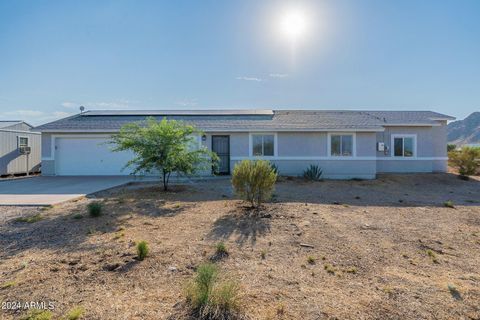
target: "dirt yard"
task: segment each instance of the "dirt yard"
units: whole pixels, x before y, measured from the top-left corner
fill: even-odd
[[[198,264],[209,259],[217,242],[224,241],[231,254],[218,263],[223,271],[241,284],[244,312],[252,319],[480,319],[480,179],[462,181],[452,174],[380,176],[377,181],[329,181],[310,183],[299,180],[284,180],[278,183],[273,200],[255,215],[233,196],[229,180],[208,181],[174,187],[173,192],[163,193],[159,187],[147,184],[122,187],[96,194],[96,198],[104,203],[104,215],[98,218],[88,217],[86,205],[95,199],[84,199],[45,209],[0,207],[0,301],[53,302],[55,319],[63,317],[73,307],[80,306],[85,309],[84,319],[165,319],[176,312],[184,298],[184,288]],[[143,261],[135,261],[135,241],[148,240],[152,253]],[[0,310],[0,319],[16,319],[26,315],[25,311]],[[19,216],[30,216],[41,214],[31,222],[17,221]],[[443,206],[450,199],[455,208]]]

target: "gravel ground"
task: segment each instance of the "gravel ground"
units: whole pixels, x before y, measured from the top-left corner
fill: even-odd
[[[86,205],[95,199],[83,199],[46,209],[34,208],[0,207],[0,301],[46,301],[55,304],[53,312],[58,319],[73,307],[80,306],[85,309],[84,319],[164,319],[179,312],[186,283],[192,276],[197,265],[211,256],[218,241],[224,241],[230,254],[218,263],[223,271],[240,283],[244,311],[252,319],[480,319],[480,179],[462,181],[452,174],[423,174],[419,175],[385,175],[374,181],[329,181],[310,183],[295,179],[283,179],[277,184],[274,199],[255,215],[240,201],[234,198],[228,181],[208,181],[186,186],[175,186],[172,192],[163,193],[159,187],[149,184],[127,186],[96,194],[96,200],[104,203],[104,214],[98,218],[87,217]],[[134,241],[148,240],[152,253],[143,261],[135,260]],[[0,310],[0,319],[15,319],[27,314],[23,310]],[[31,223],[16,221],[18,215],[31,216],[38,213],[42,219]],[[444,201],[452,201],[454,208],[444,207]]]

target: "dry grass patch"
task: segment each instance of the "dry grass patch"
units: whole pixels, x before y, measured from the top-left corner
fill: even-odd
[[[103,214],[97,218],[72,219],[77,212],[89,217],[86,208],[91,199],[65,203],[48,210],[48,219],[35,223],[16,223],[17,217],[44,214],[41,208],[0,207],[0,270],[1,284],[11,279],[20,284],[0,290],[0,301],[56,301],[53,319],[64,319],[72,307],[80,303],[87,310],[84,319],[111,319],[113,309],[120,319],[167,319],[174,315],[192,316],[192,306],[186,303],[185,285],[195,279],[197,267],[214,255],[221,241],[229,255],[218,262],[219,284],[234,278],[241,287],[241,313],[253,319],[431,319],[433,314],[440,319],[475,319],[480,317],[478,306],[480,275],[477,264],[480,259],[480,203],[466,201],[480,198],[480,180],[462,181],[454,175],[381,175],[376,181],[327,181],[313,183],[298,179],[283,179],[275,185],[275,202],[265,204],[258,210],[246,209],[243,201],[235,198],[229,180],[217,180],[172,187],[168,193],[152,183],[134,184],[94,194],[95,200],[103,204]],[[135,239],[147,241],[153,253],[139,262]],[[1,310],[1,320],[17,320],[19,314]],[[442,206],[446,198],[455,203],[455,210]],[[234,287],[225,287],[219,296],[228,297]],[[454,298],[453,286],[459,292],[461,299]],[[215,297],[219,305],[225,304],[220,297]],[[111,238],[124,233],[117,242]],[[309,265],[309,255],[316,261]],[[332,205],[334,201],[348,206]],[[433,263],[434,256],[441,263]],[[21,266],[28,261],[27,269]]]

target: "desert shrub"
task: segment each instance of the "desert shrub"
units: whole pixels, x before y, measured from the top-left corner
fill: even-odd
[[[187,301],[196,318],[201,319],[236,319],[239,311],[239,289],[237,284],[232,281],[219,281],[219,271],[217,266],[209,263],[198,266],[195,277],[187,289]]]
[[[454,144],[447,144],[447,152],[454,151],[456,149],[456,145]]]
[[[95,217],[99,217],[102,213],[103,208],[102,203],[96,201],[88,204],[87,208],[90,215],[90,216]]]
[[[10,281],[5,283],[4,283],[0,285],[0,289],[6,289],[12,287],[16,285],[16,282],[12,281]]]
[[[357,268],[355,267],[350,267],[349,269],[348,267],[345,271],[348,273],[356,274],[357,272]]]
[[[431,261],[438,264],[439,262],[436,255],[434,251],[430,249],[427,249],[426,252],[426,254],[433,260]]]
[[[44,217],[39,214],[35,214],[30,216],[22,217],[15,219],[16,222],[30,223],[34,223],[40,221],[44,219]]]
[[[317,165],[311,165],[303,172],[303,176],[306,180],[315,181],[320,181],[323,173],[322,169]]]
[[[81,319],[82,316],[85,310],[81,307],[74,307],[74,308],[70,310],[67,314],[66,319],[69,320],[76,320]]]
[[[329,274],[335,274],[336,270],[335,269],[332,265],[328,264],[326,264],[325,263],[324,268]]]
[[[457,169],[460,175],[464,176],[475,175],[480,165],[480,148],[464,147],[460,150],[455,150],[448,153],[449,159],[449,164],[453,167]]]
[[[261,252],[261,257],[262,259],[266,259],[267,252],[264,248]]]
[[[454,205],[452,201],[450,200],[444,202],[444,207],[450,208],[454,208]]]
[[[79,213],[78,213],[74,215],[73,214],[73,219],[74,219],[78,220],[83,218],[83,215]]]
[[[46,310],[33,309],[29,311],[27,315],[21,318],[23,320],[51,320],[53,316],[52,312],[47,310]]]
[[[216,244],[216,253],[219,254],[223,255],[228,254],[228,251],[224,242],[220,242]]]
[[[315,264],[316,259],[312,256],[308,256],[307,258],[307,262],[310,264]]]
[[[253,207],[259,206],[260,205],[271,197],[277,177],[277,175],[272,168],[269,162],[264,160],[257,160],[253,161],[249,160],[244,160],[235,165],[232,178],[232,184],[236,194],[240,196],[244,199],[250,202]]]
[[[147,242],[145,241],[140,241],[136,246],[138,258],[140,260],[144,260],[147,256],[149,252],[149,247]]]

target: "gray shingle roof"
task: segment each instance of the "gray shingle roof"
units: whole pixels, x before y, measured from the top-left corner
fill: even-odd
[[[103,131],[109,132],[118,130],[122,125],[132,122],[143,122],[149,115],[159,120],[165,118],[179,120],[195,126],[199,129],[205,131],[309,131],[348,130],[371,131],[382,131],[384,126],[391,125],[434,125],[439,124],[434,119],[450,120],[454,118],[441,114],[428,111],[354,111],[310,110],[234,110],[176,111],[172,110],[146,111],[133,110],[115,111],[88,111],[82,114],[66,118],[39,126],[35,130],[46,132],[77,132],[90,131],[99,132]]]
[[[22,123],[22,121],[12,120],[0,120],[0,128],[5,128]]]

